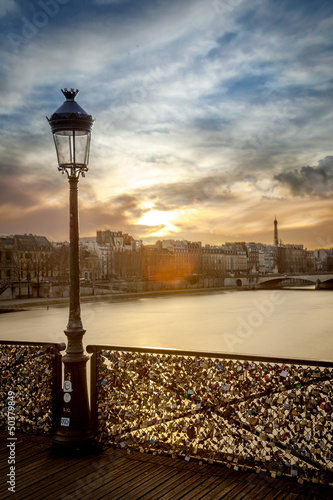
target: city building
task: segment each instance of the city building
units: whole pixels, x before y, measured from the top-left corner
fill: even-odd
[[[1,236],[0,239],[0,281],[7,281],[11,280],[14,276],[14,263],[15,245],[15,241],[13,236]]]
[[[52,245],[45,236],[38,236],[30,234],[22,235],[0,236],[0,280],[20,281],[25,280],[38,282],[51,276],[52,274]]]
[[[249,273],[255,274],[259,272],[260,265],[259,258],[259,244],[252,242],[244,244],[246,245],[246,246],[248,258],[248,269]]]
[[[185,281],[189,284],[195,284],[203,278],[221,278],[232,275],[298,274],[319,271],[333,272],[333,249],[321,249],[309,251],[300,244],[277,244],[277,221],[275,217],[274,224],[274,246],[253,242],[229,242],[219,245],[204,245],[200,242],[170,239],[160,240],[151,245],[143,245],[142,240],[136,240],[128,234],[121,231],[98,230],[95,237],[80,238],[80,277],[82,284],[93,285],[98,281],[110,281],[115,288],[127,289],[130,282],[140,285],[141,281],[154,281],[161,284],[178,285]],[[38,296],[41,282],[52,283],[54,294],[55,286],[61,287],[64,294],[69,281],[69,243],[50,243],[46,237],[29,234],[4,236],[0,236],[0,294],[11,286],[18,289],[21,297],[21,288],[28,288],[22,294]]]
[[[329,272],[333,272],[333,250],[332,248],[330,249],[320,249],[314,250],[313,254],[313,258],[315,262],[315,267],[317,271]]]
[[[41,282],[48,280],[52,276],[53,270],[53,249],[52,245],[45,236],[38,236],[30,234],[20,235],[0,236],[0,272],[1,294],[11,284],[16,283],[19,291],[18,294],[21,298],[21,291],[25,283],[27,290],[27,297],[34,293],[39,298]]]
[[[141,261],[140,255],[133,255],[137,252],[139,254],[143,246],[142,240],[136,240],[131,236],[121,231],[101,230],[97,230],[96,234],[96,238],[94,242],[94,252],[101,258],[101,279],[110,279],[114,277],[128,276],[129,273],[135,273],[136,268],[140,267]],[[86,238],[79,241],[85,242]]]
[[[210,276],[217,276],[217,277],[231,273],[240,273],[238,272],[246,273],[248,269],[248,258],[246,248],[244,243],[226,243],[226,245],[217,246],[207,245],[203,246],[203,274],[206,274]]]
[[[173,275],[175,280],[182,280],[185,278],[194,274],[200,274],[202,265],[201,263],[202,247],[201,242],[192,242],[185,240],[164,240],[156,242],[156,246],[169,252],[173,258]]]

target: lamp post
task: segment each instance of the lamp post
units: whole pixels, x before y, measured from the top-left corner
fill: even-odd
[[[63,358],[65,378],[63,391],[59,425],[53,437],[53,448],[56,453],[82,451],[90,448],[93,442],[90,420],[90,412],[87,388],[86,365],[89,356],[84,355],[83,340],[84,331],[81,319],[80,304],[79,259],[78,191],[78,185],[80,174],[83,178],[88,169],[91,130],[93,123],[93,118],[84,111],[75,100],[78,90],[64,88],[62,92],[67,100],[47,119],[51,127],[58,160],[58,170],[66,174],[69,182],[70,250],[70,295],[69,318],[65,333],[68,339],[66,354]]]

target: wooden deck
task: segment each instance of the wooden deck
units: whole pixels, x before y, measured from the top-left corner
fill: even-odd
[[[93,500],[104,499],[154,500],[245,499],[254,500],[333,499],[333,488],[310,484],[301,485],[295,480],[265,477],[254,473],[237,471],[221,466],[200,464],[195,462],[150,455],[137,452],[130,454],[123,450],[110,448],[99,455],[76,458],[59,458],[51,453],[51,440],[43,437],[16,434],[16,484],[15,493],[9,492],[7,483],[9,470],[8,459],[7,434],[0,431],[0,499],[62,500],[87,499]]]

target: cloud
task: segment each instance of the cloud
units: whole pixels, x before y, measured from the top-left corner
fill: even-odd
[[[94,0],[94,3],[97,5],[110,5],[115,6],[128,4],[130,0]]]
[[[285,186],[290,190],[292,194],[299,196],[312,195],[317,196],[322,198],[326,198],[332,194],[333,190],[333,156],[328,156],[319,161],[317,167],[304,166],[299,169],[296,169],[282,172],[274,176],[274,180]]]
[[[318,203],[318,210],[311,204],[318,226],[327,220],[327,212],[320,213],[320,204],[332,191],[331,159],[319,160],[330,153],[333,130],[331,59],[331,8],[329,2],[254,0],[213,0],[209,2],[181,0],[82,0],[79,11],[74,2],[55,2],[54,16],[47,13],[40,2],[13,2],[6,0],[0,13],[0,50],[2,103],[0,117],[0,206],[5,226],[9,206],[12,228],[22,227],[20,216],[22,209],[36,229],[37,212],[42,220],[44,211],[57,217],[67,202],[67,185],[57,171],[56,158],[50,130],[45,118],[57,109],[63,100],[59,88],[75,86],[81,90],[77,100],[96,120],[93,128],[89,175],[80,185],[81,230],[92,235],[98,225],[111,226],[116,230],[139,230],[135,223],[148,212],[141,202],[153,202],[155,211],[180,213],[173,223],[181,236],[201,238],[206,242],[222,237],[248,235],[251,228],[258,237],[265,233],[263,228],[254,228],[252,219],[262,218],[267,223],[286,203],[290,214],[298,214],[300,224],[306,205],[300,205],[300,198]],[[15,51],[8,36],[11,32],[22,38]],[[65,228],[63,237],[67,237],[67,220],[48,228]],[[156,223],[156,232],[166,229],[165,224]],[[141,231],[151,234],[151,225]]]
[[[18,10],[18,7],[15,0],[2,0],[1,4],[0,5],[0,18],[6,16],[6,15],[16,11]]]
[[[136,198],[154,203],[154,207],[158,210],[165,211],[169,211],[177,209],[183,209],[187,207],[192,207],[199,204],[215,204],[233,201],[237,198],[236,194],[230,192],[230,184],[231,180],[227,174],[219,174],[215,175],[209,175],[200,179],[175,182],[171,182],[160,184],[155,184],[148,187],[144,187],[136,191]]]

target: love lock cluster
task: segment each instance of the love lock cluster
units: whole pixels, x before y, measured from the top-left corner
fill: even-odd
[[[333,467],[332,446],[332,368],[281,363],[265,363],[253,360],[249,361],[153,353],[119,351],[102,349],[97,352],[97,395],[98,433],[100,441],[108,445],[116,445],[129,450],[149,451],[155,453],[167,453],[174,457],[180,456],[188,460],[194,459],[225,463],[235,468],[252,468],[259,472],[263,470],[273,477],[284,474],[297,477],[298,481],[309,480],[315,482],[328,481]]]
[[[32,346],[6,345],[0,344],[0,362],[1,384],[0,407],[0,429],[7,428],[7,394],[12,392],[15,396],[16,407],[15,408],[16,420],[15,425],[17,431],[36,434],[50,435],[52,423],[52,348],[41,346]]]

